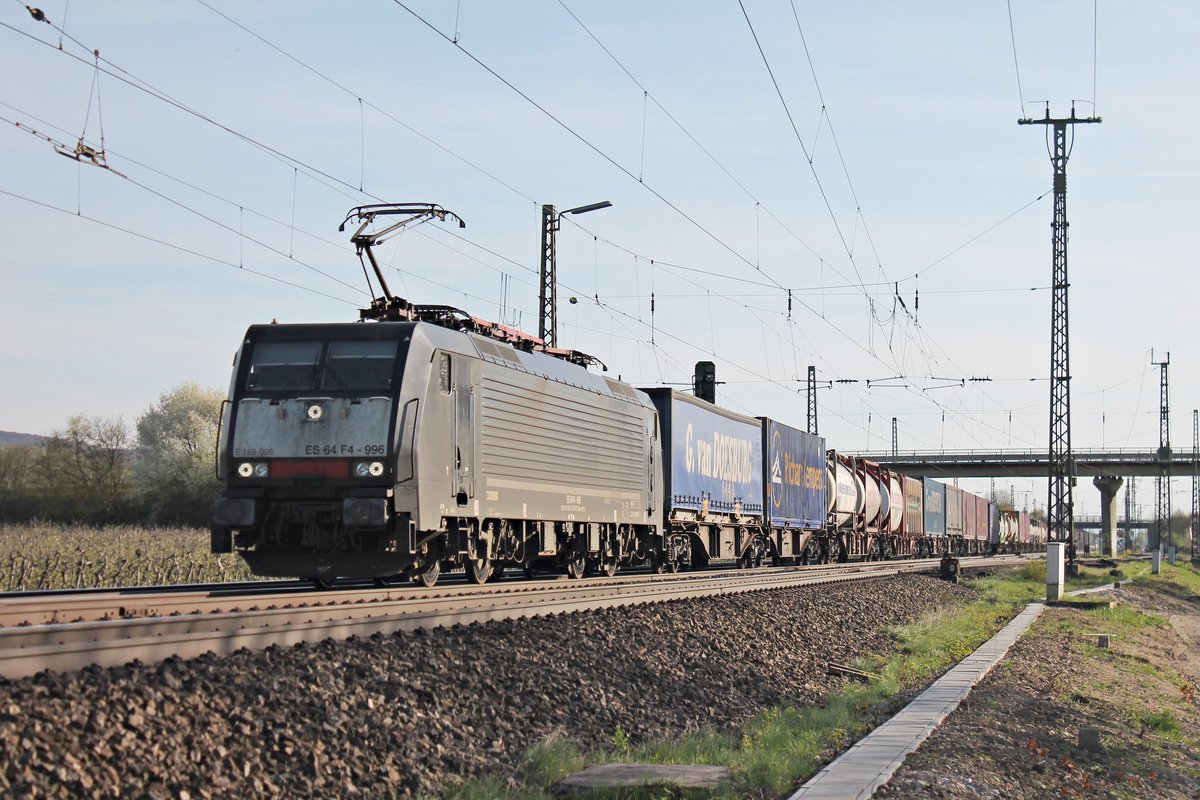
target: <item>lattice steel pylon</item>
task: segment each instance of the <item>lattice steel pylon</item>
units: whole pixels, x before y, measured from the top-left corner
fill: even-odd
[[[1099,117],[1078,118],[1072,105],[1070,118],[1051,118],[1048,106],[1043,119],[1020,119],[1017,124],[1026,125],[1041,124],[1052,129],[1051,159],[1053,170],[1054,213],[1052,225],[1052,281],[1049,450],[1049,469],[1047,515],[1047,540],[1067,543],[1068,560],[1074,560],[1073,512],[1074,465],[1071,448],[1070,419],[1070,388],[1067,255],[1068,225],[1066,214],[1066,168],[1070,150],[1067,140],[1067,128],[1077,124],[1102,122]]]
[[[1136,511],[1136,477],[1130,476],[1127,481],[1125,491],[1125,551],[1132,551],[1132,534],[1133,528],[1132,524]]]
[[[1170,445],[1169,378],[1169,351],[1162,361],[1154,361],[1153,350],[1151,356],[1153,366],[1160,366],[1160,439],[1157,453],[1160,464],[1160,474],[1156,478],[1155,541],[1151,543],[1151,549],[1158,549],[1162,547],[1162,532],[1166,532],[1168,548],[1172,545],[1172,537],[1170,527],[1171,517],[1170,484],[1169,468],[1172,456]]]
[[[892,456],[898,456],[898,434],[897,417],[892,417],[892,433],[891,452]]]
[[[814,435],[818,435],[818,422],[817,411],[815,366],[809,365],[807,368],[807,428],[808,432]]]
[[[543,204],[542,212],[541,253],[539,283],[539,335],[547,347],[557,347],[557,293],[556,266],[557,233],[560,225],[560,218],[554,206],[550,204]]]
[[[1198,541],[1200,541],[1200,410],[1193,410],[1193,432],[1192,453],[1193,475],[1191,517],[1190,523],[1191,539],[1191,559],[1196,562],[1198,555]]]

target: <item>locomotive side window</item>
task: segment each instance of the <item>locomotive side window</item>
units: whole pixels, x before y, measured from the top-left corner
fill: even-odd
[[[340,341],[336,340],[329,342],[321,388],[329,390],[386,390],[392,387],[398,342],[394,340],[350,340]]]
[[[311,389],[315,384],[322,346],[322,342],[257,342],[252,350],[246,388],[250,390],[264,390]]]

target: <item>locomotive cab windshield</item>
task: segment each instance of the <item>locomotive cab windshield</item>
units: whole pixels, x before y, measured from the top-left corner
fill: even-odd
[[[242,387],[246,395],[320,391],[331,392],[358,392],[373,391],[390,393],[400,378],[396,366],[400,341],[395,339],[334,339],[330,340],[266,341],[252,342]]]

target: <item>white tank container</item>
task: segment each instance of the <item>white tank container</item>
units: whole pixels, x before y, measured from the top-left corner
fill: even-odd
[[[895,532],[900,530],[904,512],[905,503],[902,485],[897,473],[889,473],[887,478],[890,498],[888,528],[889,532]]]
[[[865,489],[862,482],[846,464],[838,460],[835,465],[831,465],[834,491],[830,493],[834,500],[834,504],[831,510],[835,515],[835,523],[839,528],[848,525],[853,521],[854,515],[862,512],[865,502]]]
[[[865,479],[856,474],[856,478],[864,484],[864,520],[866,525],[876,525],[882,505],[882,498],[878,481],[868,474]]]

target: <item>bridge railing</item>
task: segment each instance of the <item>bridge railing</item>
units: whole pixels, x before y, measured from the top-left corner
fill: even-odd
[[[1007,462],[1038,463],[1048,461],[1048,453],[1045,449],[1031,450],[945,449],[941,450],[917,450],[899,451],[894,454],[890,451],[869,451],[857,453],[859,457],[882,463],[895,462],[914,463]],[[1077,461],[1096,461],[1142,463],[1159,460],[1157,449],[1135,448],[1081,448],[1072,450],[1072,457]],[[1200,461],[1200,453],[1176,450],[1171,453],[1171,462],[1189,462]]]

